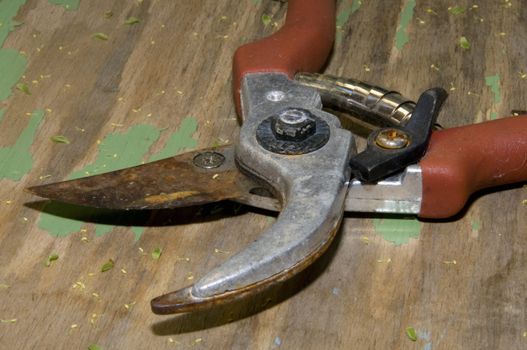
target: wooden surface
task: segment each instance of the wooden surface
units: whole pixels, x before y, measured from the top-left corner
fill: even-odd
[[[20,80],[8,86],[13,93],[0,103],[4,113],[0,123],[0,246],[0,347],[7,349],[86,349],[93,343],[104,349],[483,349],[518,349],[527,347],[526,291],[527,287],[527,206],[522,204],[527,192],[522,186],[477,196],[459,217],[439,222],[419,222],[413,219],[347,214],[340,233],[329,252],[305,273],[260,297],[211,311],[174,317],[158,317],[149,311],[150,298],[188,285],[252,241],[276,219],[270,213],[225,205],[179,211],[124,215],[120,213],[106,214],[36,202],[23,188],[32,185],[138,163],[161,154],[231,142],[237,138],[238,128],[230,90],[231,56],[238,45],[272,33],[285,15],[286,3],[267,0],[120,1],[94,0],[68,1],[70,9],[44,0],[0,0],[0,8],[21,6],[13,16],[19,23],[4,41],[2,50],[11,49],[27,58],[0,62],[23,67]],[[326,73],[357,78],[395,89],[415,99],[426,87],[442,86],[451,93],[439,119],[444,128],[479,122],[527,109],[527,3],[518,0],[502,1],[456,2],[466,10],[458,15],[453,2],[422,0],[413,7],[412,0],[370,0],[359,3],[343,0],[338,4],[338,38]],[[49,140],[56,134],[68,137],[69,145]],[[100,268],[111,258],[116,265],[104,274]],[[410,326],[418,333],[415,343],[404,332]],[[151,251],[162,247],[162,257],[153,260]],[[46,267],[46,258],[55,253],[59,258]],[[460,37],[466,37],[471,48],[461,48]],[[271,16],[271,24],[263,25],[262,14]],[[124,24],[129,17],[139,18],[140,23]],[[104,33],[108,40],[95,37],[94,33]],[[95,162],[97,170],[86,167]]]

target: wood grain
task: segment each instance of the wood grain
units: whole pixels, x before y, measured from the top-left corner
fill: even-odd
[[[79,9],[72,12],[43,0],[27,0],[15,19],[23,24],[10,34],[3,47],[24,51],[29,63],[23,80],[30,88],[31,96],[18,91],[0,105],[6,112],[0,123],[0,147],[10,147],[28,124],[28,112],[48,109],[32,144],[33,169],[19,181],[0,179],[0,320],[0,345],[7,349],[86,349],[93,343],[104,349],[352,349],[517,349],[527,347],[527,324],[525,294],[527,287],[527,253],[525,187],[511,187],[475,196],[468,209],[451,220],[422,222],[419,236],[397,246],[385,239],[375,223],[389,218],[348,214],[330,251],[312,267],[290,281],[258,297],[211,311],[173,317],[158,317],[149,311],[150,298],[186,286],[256,238],[275,219],[270,213],[227,205],[143,214],[92,215],[79,232],[56,238],[38,226],[43,206],[22,190],[26,186],[59,180],[93,162],[98,155],[99,143],[106,135],[122,133],[141,123],[164,130],[143,159],[159,152],[187,115],[198,121],[198,130],[192,135],[200,148],[236,140],[238,129],[230,88],[231,58],[239,45],[272,33],[283,20],[288,4],[269,0],[119,1],[81,0]],[[446,128],[509,115],[511,110],[526,110],[527,3],[521,1],[457,2],[466,10],[457,16],[448,11],[451,1],[418,0],[407,28],[409,41],[400,51],[394,45],[403,10],[410,0],[365,0],[360,7],[347,0],[338,3],[339,37],[325,72],[360,79],[395,89],[415,99],[426,87],[441,86],[451,93],[438,121]],[[484,78],[499,75],[499,103]],[[95,236],[96,223],[116,226],[104,236]],[[147,227],[139,240],[135,241],[130,225]],[[48,138],[65,134],[72,143],[59,145]],[[404,332],[409,325],[417,330],[417,341],[411,341]],[[159,260],[152,259],[150,252],[160,246],[164,252]],[[101,274],[100,269],[111,258],[116,267]],[[60,257],[45,268],[46,258],[55,251]],[[460,48],[459,37],[467,37],[471,49]],[[123,23],[132,15],[142,21],[131,26]],[[272,16],[271,25],[263,26],[262,13]],[[105,42],[92,36],[99,31],[109,36]]]

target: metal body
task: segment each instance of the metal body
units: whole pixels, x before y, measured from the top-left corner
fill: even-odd
[[[355,152],[352,134],[341,128],[337,118],[321,110],[322,104],[317,92],[292,81],[282,74],[250,74],[245,77],[241,92],[244,120],[235,154],[239,166],[266,182],[273,189],[282,204],[282,210],[277,221],[252,244],[203,277],[192,286],[154,299],[152,305],[157,313],[178,312],[203,307],[242,295],[249,289],[257,289],[284,279],[304,268],[327,249],[337,230],[343,213],[345,198],[350,177],[349,159]],[[325,145],[316,151],[300,155],[283,155],[266,150],[256,140],[256,130],[263,120],[287,108],[303,108],[329,125],[331,136]],[[278,101],[265,97],[276,94],[278,90],[285,96]]]
[[[295,75],[295,80],[305,86],[311,87],[317,90],[321,96],[322,101],[324,105],[334,107],[349,112],[354,116],[368,123],[381,127],[405,125],[410,119],[415,108],[415,102],[405,98],[400,93],[369,84],[365,82],[353,79],[346,79],[329,75],[325,75],[314,73],[299,73]]]
[[[355,179],[351,182],[345,202],[345,210],[348,212],[364,212],[381,213],[404,214],[419,214],[421,209],[422,197],[422,171],[420,165],[413,165],[408,167],[402,172],[380,181],[375,184],[368,184]]]

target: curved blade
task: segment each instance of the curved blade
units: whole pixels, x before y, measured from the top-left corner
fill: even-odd
[[[234,151],[232,145],[190,152],[154,162],[134,167],[93,176],[28,188],[27,190],[39,196],[62,202],[91,207],[114,209],[159,209],[181,207],[209,203],[229,199],[242,203],[272,210],[280,209],[280,205],[262,185],[238,170],[234,160]]]
[[[304,88],[289,80],[285,75],[268,73],[245,76],[242,96],[245,119],[240,135],[240,140],[236,149],[236,158],[243,167],[271,184],[284,203],[277,221],[253,243],[207,274],[191,286],[153,299],[151,305],[154,312],[160,314],[184,312],[210,307],[216,304],[229,302],[269,287],[290,277],[306,267],[324,252],[333,240],[343,214],[346,192],[350,177],[349,159],[355,151],[351,133],[340,128],[340,124],[335,117],[320,110],[319,98],[313,90]],[[262,120],[289,106],[300,106],[327,123],[331,136],[323,147],[309,153],[294,155],[284,155],[265,151],[258,143],[254,135]],[[267,93],[276,90],[283,92],[287,99],[280,104],[265,102]]]

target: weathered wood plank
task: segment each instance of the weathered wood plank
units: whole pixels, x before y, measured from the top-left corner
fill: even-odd
[[[63,1],[70,9],[42,0],[0,2],[0,22],[7,23],[11,18],[22,23],[6,35],[0,54],[0,65],[15,74],[18,66],[24,76],[16,83],[0,77],[0,91],[13,90],[0,104],[0,203],[0,343],[11,349],[53,348],[84,349],[95,343],[103,349],[184,348],[224,349],[349,349],[505,349],[525,347],[527,326],[524,293],[527,281],[525,188],[516,187],[477,196],[463,213],[450,221],[423,221],[347,214],[336,242],[321,260],[291,281],[256,298],[210,311],[175,317],[153,316],[148,303],[153,296],[188,285],[257,237],[275,218],[269,213],[225,205],[186,210],[139,214],[109,214],[30,202],[35,199],[22,191],[25,186],[109,170],[193,148],[233,142],[239,132],[230,90],[231,56],[238,45],[272,33],[283,19],[287,5],[277,1],[198,0],[194,1],[79,1]],[[447,1],[355,1],[339,1],[337,42],[326,71],[332,74],[353,77],[396,89],[415,99],[426,87],[442,86],[451,92],[439,120],[445,128],[482,121],[527,109],[527,67],[524,54],[527,50],[527,5],[520,1],[458,1],[463,13],[453,14]],[[404,333],[407,326],[416,328],[418,341],[412,342]],[[69,145],[49,141],[52,135],[66,135]],[[103,273],[99,270],[111,258],[115,268]],[[60,257],[47,268],[44,263],[53,252]],[[159,261],[150,256],[156,247],[164,249]],[[471,48],[463,50],[458,41],[466,36]],[[4,50],[12,50],[13,59],[1,61]],[[271,15],[271,25],[262,24],[261,14]],[[15,84],[24,83],[31,95],[16,89]],[[129,17],[137,17],[141,22],[126,26]],[[104,33],[109,40],[96,39],[94,33]]]

